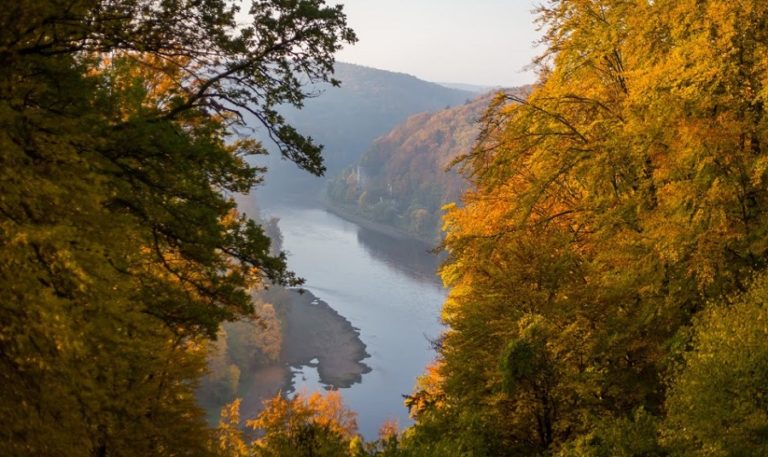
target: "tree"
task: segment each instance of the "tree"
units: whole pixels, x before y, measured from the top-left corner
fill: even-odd
[[[255,419],[247,421],[247,425],[260,433],[261,437],[252,444],[255,454],[261,456],[325,456],[329,457],[347,455],[350,445],[357,432],[356,414],[346,409],[343,405],[341,395],[334,390],[324,395],[316,392],[309,395],[298,394],[291,398],[286,398],[280,394],[265,402],[264,409]]]
[[[711,306],[696,318],[693,328],[692,349],[684,354],[683,361],[671,382],[671,390],[666,403],[667,417],[663,427],[665,442],[673,455],[688,456],[725,456],[762,455],[768,452],[768,410],[765,405],[768,394],[768,348],[765,343],[768,337],[768,308],[768,276],[760,274],[746,293],[727,302]]]
[[[766,248],[765,137],[764,104],[767,57],[758,43],[767,36],[766,5],[760,2],[690,1],[557,0],[548,2],[538,10],[547,49],[537,62],[541,79],[527,98],[503,92],[489,105],[476,146],[458,161],[473,185],[458,205],[448,205],[445,217],[447,260],[440,273],[450,292],[442,313],[448,327],[441,348],[444,401],[432,414],[486,437],[483,442],[498,440],[498,448],[478,451],[480,455],[544,455],[581,447],[591,435],[618,444],[617,436],[643,436],[636,447],[599,448],[608,453],[660,452],[652,430],[664,414],[668,380],[678,353],[673,349],[686,343],[690,321],[709,303],[744,290],[754,272],[765,270]],[[453,432],[450,439],[459,442],[468,436]]]
[[[247,13],[250,23],[239,27],[236,4],[223,0],[129,0],[13,1],[0,12],[0,219],[0,432],[0,452],[4,455],[206,455],[209,435],[193,396],[195,382],[203,371],[204,339],[214,337],[222,321],[253,312],[247,287],[268,281],[298,285],[299,279],[286,270],[284,255],[270,256],[268,239],[259,226],[236,213],[231,193],[246,192],[259,181],[261,170],[249,166],[245,158],[264,149],[244,138],[230,142],[246,114],[260,120],[284,155],[312,173],[323,172],[319,146],[287,125],[274,109],[281,103],[300,105],[309,94],[302,88],[305,81],[332,81],[333,55],[342,42],[355,40],[340,7],[329,7],[319,0],[255,1]]]

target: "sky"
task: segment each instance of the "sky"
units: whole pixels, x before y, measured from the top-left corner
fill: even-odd
[[[486,86],[516,86],[534,82],[535,76],[532,70],[526,68],[542,48],[534,45],[540,35],[534,22],[535,18],[531,11],[542,0],[329,0],[329,4],[342,3],[348,18],[348,23],[357,33],[359,40],[354,46],[348,46],[337,54],[337,60],[393,71],[407,73],[432,82],[464,83]]]

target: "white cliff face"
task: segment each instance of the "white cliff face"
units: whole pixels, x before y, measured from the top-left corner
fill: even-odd
[[[362,189],[366,187],[368,179],[364,171],[360,165],[355,166],[355,178],[357,186]]]

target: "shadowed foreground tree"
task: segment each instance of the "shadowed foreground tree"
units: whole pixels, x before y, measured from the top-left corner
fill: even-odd
[[[685,354],[684,361],[672,380],[667,406],[668,414],[663,428],[664,438],[675,456],[731,456],[766,455],[768,451],[768,333],[768,276],[762,274],[756,279],[747,293],[725,303],[714,306],[697,317],[694,326],[693,350]]]
[[[247,191],[260,181],[260,170],[247,165],[246,156],[264,152],[261,146],[246,139],[227,141],[242,128],[242,113],[259,120],[287,158],[313,173],[323,173],[320,147],[291,128],[273,109],[280,104],[300,105],[307,95],[302,83],[332,80],[333,54],[343,42],[355,41],[340,7],[327,7],[322,0],[269,0],[252,2],[245,15],[236,15],[239,3],[222,0],[26,0],[4,4],[0,16],[0,286],[0,454],[76,456],[203,455],[208,452],[209,435],[193,397],[194,386],[204,367],[203,339],[214,337],[221,322],[254,312],[246,289],[270,281],[293,286],[301,281],[285,269],[285,256],[269,254],[269,240],[258,225],[237,214],[228,194]]]

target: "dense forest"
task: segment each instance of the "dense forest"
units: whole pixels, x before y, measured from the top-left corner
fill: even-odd
[[[29,0],[4,2],[0,17],[0,364],[0,456],[90,456],[215,455],[219,446],[195,400],[194,389],[205,368],[206,352],[222,323],[243,316],[258,318],[248,290],[270,284],[298,285],[302,282],[286,269],[284,254],[270,255],[270,242],[261,226],[237,213],[232,194],[246,192],[261,180],[261,170],[248,165],[247,157],[265,152],[259,143],[238,134],[245,114],[259,120],[283,155],[311,173],[323,173],[321,147],[289,125],[276,109],[286,103],[300,105],[307,95],[303,81],[339,83],[332,77],[334,54],[343,43],[356,41],[341,9],[317,0],[255,2],[239,14],[237,5],[223,0]]]
[[[383,423],[379,440],[364,442],[339,392],[274,397],[256,418],[241,418],[237,399],[222,410],[218,427],[208,427],[195,395],[209,357],[216,361],[230,335],[244,335],[234,321],[259,323],[264,333],[250,336],[261,357],[272,357],[279,338],[274,308],[251,298],[269,284],[296,286],[302,281],[287,269],[285,254],[272,249],[264,227],[239,213],[232,194],[249,192],[264,172],[248,162],[266,148],[243,133],[246,117],[268,131],[280,154],[313,174],[324,172],[320,146],[294,128],[278,110],[287,103],[300,108],[314,83],[336,84],[333,55],[342,44],[356,41],[341,7],[326,6],[322,0],[259,0],[242,12],[225,0],[23,0],[4,4],[0,19],[0,456],[110,456],[759,456],[768,455],[768,122],[764,115],[768,86],[768,3],[754,0],[548,0],[538,10],[545,50],[535,63],[540,78],[528,95],[501,91],[492,98],[479,121],[477,137],[455,161],[470,187],[443,214],[446,260],[439,273],[450,291],[441,315],[447,330],[436,343],[437,356],[405,401],[416,423],[404,430]]]
[[[437,111],[415,114],[386,134],[376,139],[365,154],[351,167],[345,170],[328,185],[328,194],[330,203],[342,210],[351,212],[381,224],[393,226],[411,235],[433,242],[439,241],[441,236],[442,206],[458,200],[460,196],[468,187],[468,181],[451,167],[452,161],[471,148],[479,132],[478,122],[492,98],[492,94],[485,94],[458,106]],[[526,91],[522,89],[514,92],[522,95]]]
[[[456,201],[467,186],[466,180],[456,172],[448,169],[452,160],[471,147],[478,133],[477,122],[490,100],[489,95],[453,108],[449,108],[433,113],[423,113],[412,116],[388,133],[376,139],[366,153],[352,166],[342,172],[328,187],[328,195],[331,203],[377,222],[397,227],[413,235],[426,238],[431,241],[439,238],[442,205]]]
[[[416,455],[755,456],[768,454],[766,286],[768,207],[766,156],[768,132],[764,111],[768,70],[768,3],[750,1],[690,0],[625,1],[621,0],[549,1],[539,12],[547,51],[537,60],[540,80],[527,99],[501,93],[486,112],[477,145],[462,158],[462,169],[473,186],[445,216],[447,260],[440,273],[451,292],[442,312],[448,328],[440,344],[439,357],[408,402],[418,424],[408,433],[407,448]]]

